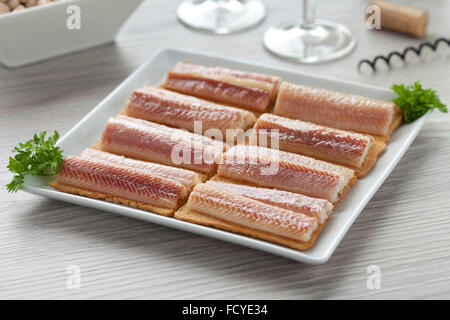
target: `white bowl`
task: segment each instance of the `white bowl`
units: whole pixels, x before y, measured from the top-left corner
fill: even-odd
[[[28,8],[24,10],[0,15],[0,63],[9,67],[16,67],[57,56],[112,42],[121,26],[143,0],[61,0],[49,4]],[[67,21],[74,13],[69,6],[78,6],[80,10],[80,29],[71,29],[67,27]]]

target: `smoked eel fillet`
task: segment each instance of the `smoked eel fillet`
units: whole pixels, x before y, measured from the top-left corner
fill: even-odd
[[[293,84],[287,82],[283,82],[280,87],[277,100],[274,109],[274,113],[278,115],[310,122],[335,128],[380,136],[386,140],[394,129],[401,123],[401,113],[398,107],[393,103],[355,95],[331,91],[325,89]]]
[[[228,192],[239,195],[271,205],[278,207],[305,214],[309,216],[317,218],[320,224],[324,223],[332,213],[333,205],[327,200],[314,198],[299,194],[290,192],[267,188],[263,188],[217,180],[209,180],[205,184],[213,187],[222,189]]]
[[[216,129],[220,131],[225,138],[226,129],[246,129],[250,127],[255,123],[256,119],[255,115],[248,111],[236,108],[221,105],[159,88],[146,87],[134,91],[129,99],[126,107],[123,113],[129,116],[159,123],[174,127],[181,128],[201,134],[210,129]],[[202,126],[194,127],[195,120]]]
[[[62,191],[87,196],[93,198],[101,198],[113,202],[125,204],[133,207],[156,211],[168,215],[176,210],[184,199],[188,196],[187,188],[181,183],[152,174],[146,169],[138,169],[134,164],[128,165],[127,161],[123,161],[123,164],[113,163],[106,161],[100,157],[90,157],[85,154],[82,156],[68,156],[64,158],[61,166],[61,170],[56,180],[49,184],[56,189]]]
[[[223,141],[215,140],[210,138],[199,134],[188,132],[182,129],[174,128],[164,125],[145,120],[140,119],[131,117],[121,114],[120,114],[114,119],[130,122],[136,125],[142,126],[165,132],[170,133],[176,136],[182,136],[184,139],[188,139],[194,141],[201,141],[204,145],[214,147],[219,149],[217,150],[222,150],[224,146]]]
[[[207,174],[211,174],[215,171],[216,165],[221,156],[223,148],[223,143],[179,129],[175,129],[143,120],[131,118],[124,116],[110,119],[105,128],[99,143],[99,149],[112,153],[138,159],[167,165],[180,167]]]
[[[141,170],[149,174],[165,179],[177,182],[185,186],[189,193],[196,184],[200,182],[199,175],[195,172],[188,170],[154,163],[136,160],[94,149],[88,148],[83,151],[79,156],[79,158],[86,159],[91,159],[104,161],[112,165],[119,165]]]
[[[316,218],[308,216],[304,214],[273,206],[235,194],[226,191],[206,184],[198,184],[194,189],[189,198],[186,209],[196,212],[222,220],[242,227],[265,232],[278,236],[285,237],[297,241],[309,241],[313,232],[318,228],[318,223]]]
[[[169,73],[163,87],[167,89],[209,100],[227,104],[257,112],[263,112],[273,105],[276,97],[281,79],[277,77],[261,74],[246,72],[220,67],[208,67],[197,65],[187,62],[178,62]]]
[[[335,204],[340,200],[348,189],[356,180],[355,172],[351,169],[312,158],[287,152],[255,146],[238,145],[229,149],[224,155],[218,167],[218,175],[233,180],[241,181],[264,187],[275,188],[286,191],[303,194],[312,197],[325,199]]]
[[[296,153],[322,160],[342,165],[348,166],[354,169],[359,169],[358,177],[365,173],[375,164],[377,156],[385,147],[385,143],[380,141],[375,141],[374,136],[347,131],[327,127],[308,122],[286,118],[271,114],[262,114],[255,125],[251,140],[258,145],[270,147],[270,144],[273,139],[277,139],[279,149],[285,151]]]

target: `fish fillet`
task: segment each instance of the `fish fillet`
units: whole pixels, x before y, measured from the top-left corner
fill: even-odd
[[[158,130],[165,133],[169,133],[177,137],[180,137],[186,140],[190,140],[194,142],[200,142],[204,145],[213,147],[219,150],[223,150],[224,146],[223,142],[219,140],[215,140],[205,136],[199,134],[188,132],[186,130],[174,128],[163,125],[149,121],[127,116],[120,114],[114,118],[117,120],[124,121],[131,123],[135,125],[149,128],[153,130]]]
[[[318,225],[317,219],[304,214],[273,206],[219,189],[205,184],[199,184],[194,189],[189,198],[187,205],[189,209],[203,214],[208,215],[249,228],[263,231],[300,241],[308,241],[313,231],[317,229]]]
[[[253,140],[257,142],[260,146],[270,146],[271,139],[278,139],[279,149],[285,151],[296,153],[322,160],[358,168],[363,164],[374,141],[373,137],[369,135],[365,135],[353,132],[340,130],[318,125],[308,122],[301,121],[278,116],[271,114],[263,114],[258,120],[254,128],[253,135]]]
[[[103,160],[76,156],[68,156],[64,160],[61,166],[61,171],[56,179],[60,183],[81,188],[85,190],[93,191],[120,197],[164,208],[174,209],[178,206],[179,201],[187,197],[187,191],[186,187],[179,183],[150,174],[143,170],[121,165],[109,163]]]
[[[184,129],[201,134],[210,129],[218,129],[224,137],[227,129],[246,129],[252,126],[256,120],[255,115],[251,112],[232,107],[224,106],[196,98],[158,88],[146,87],[145,88],[134,91],[129,99],[124,113],[129,116]],[[201,123],[201,127],[194,127],[194,121]]]
[[[339,196],[354,178],[355,174],[354,170],[304,156],[287,152],[255,146],[250,146],[238,145],[229,149],[223,156],[218,168],[218,174],[227,178],[259,185],[265,187],[275,188],[286,191],[294,192],[317,198],[323,198],[335,203],[339,200]]]
[[[312,216],[317,218],[320,224],[324,223],[331,214],[333,206],[328,200],[314,198],[299,194],[290,192],[273,189],[256,187],[245,185],[213,180],[209,180],[205,184],[217,188],[222,189],[228,192],[246,197],[271,205]]]
[[[145,173],[169,180],[177,182],[185,186],[189,192],[190,192],[195,185],[199,182],[199,175],[192,171],[149,162],[136,160],[98,150],[87,148],[79,156],[80,159],[88,159],[101,161],[113,165],[118,165],[140,170],[141,170]]]
[[[336,128],[364,133],[385,136],[389,133],[390,128],[399,111],[397,106],[393,103],[360,96],[326,90],[327,89],[316,88],[283,82],[280,88],[274,111],[275,114],[287,117],[311,122]]]
[[[223,147],[222,143],[214,141],[208,138],[193,134],[187,131],[171,128],[146,121],[122,116],[116,118],[109,120],[103,132],[100,143],[101,149],[108,152],[142,160],[149,161],[172,166],[176,166],[204,173],[212,173],[215,169],[217,161],[221,158]]]
[[[272,76],[241,71],[220,67],[206,67],[185,62],[180,62],[170,71],[164,84],[164,88],[210,100],[224,103],[258,112],[264,112],[274,103],[280,82],[280,78]]]

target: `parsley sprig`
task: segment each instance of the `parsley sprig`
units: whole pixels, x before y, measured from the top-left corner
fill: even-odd
[[[447,106],[441,102],[435,90],[429,89],[423,89],[421,83],[416,82],[412,85],[406,85],[402,84],[398,85],[394,85],[390,88],[399,95],[392,101],[404,112],[404,122],[407,123],[411,122],[423,116],[430,110],[437,109],[444,113],[448,112]]]
[[[25,175],[54,175],[59,173],[61,164],[63,160],[62,151],[59,147],[54,146],[60,136],[56,130],[52,136],[45,139],[47,132],[43,131],[38,136],[36,133],[32,139],[24,143],[19,143],[19,146],[14,148],[12,152],[16,154],[9,158],[8,169],[15,174],[12,180],[6,187],[9,192],[16,192],[22,188]]]

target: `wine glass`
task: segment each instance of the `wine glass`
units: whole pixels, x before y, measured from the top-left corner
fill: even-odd
[[[349,29],[343,25],[330,21],[315,19],[315,5],[314,0],[303,0],[303,20],[298,24],[286,24],[278,26],[271,26],[265,33],[263,39],[263,43],[266,49],[275,54],[282,57],[295,60],[304,63],[318,63],[337,59],[350,53],[356,45],[356,41]]]
[[[266,14],[265,6],[262,1],[258,0],[184,0],[177,9],[177,16],[180,21],[186,25],[192,28],[217,34],[226,34],[238,32],[249,28],[259,23],[265,18]]]

